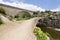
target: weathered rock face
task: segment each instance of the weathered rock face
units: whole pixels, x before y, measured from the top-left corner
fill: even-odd
[[[38,21],[37,26],[44,27],[49,27],[60,28],[60,12],[55,12],[57,13],[51,13]],[[45,15],[46,15],[46,14],[45,13]]]
[[[44,19],[40,19],[37,24],[37,26],[42,27],[51,27],[56,28],[60,28],[60,20],[58,19],[54,19],[50,18],[48,21],[45,17]]]

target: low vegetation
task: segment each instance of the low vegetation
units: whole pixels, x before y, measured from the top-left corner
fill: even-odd
[[[31,18],[31,16],[28,12],[24,11],[23,11],[21,15],[19,14],[16,15],[15,18],[17,21],[20,20],[26,20]]]
[[[2,20],[0,18],[0,25],[3,24]]]
[[[0,14],[6,15],[5,11],[1,6],[0,9]]]
[[[46,34],[44,33],[43,32],[39,27],[35,27],[34,32],[34,33],[37,38],[37,40],[47,40]]]

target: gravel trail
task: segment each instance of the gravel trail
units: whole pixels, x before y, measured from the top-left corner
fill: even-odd
[[[34,27],[35,27],[37,22],[37,18],[33,18],[22,22],[21,23],[17,22],[13,22],[9,20],[3,16],[0,16],[2,20],[3,20],[5,24],[2,24],[0,27],[0,40],[36,40],[36,38],[34,34],[33,33]]]

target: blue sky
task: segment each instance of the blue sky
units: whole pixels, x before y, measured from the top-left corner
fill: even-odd
[[[59,5],[60,7],[60,0],[17,0],[17,1],[26,3],[35,5],[39,6],[44,9],[54,9],[58,7]],[[3,0],[6,1],[12,2],[13,1],[7,0]]]
[[[25,8],[29,9],[28,8],[31,8],[31,11],[34,7],[35,9],[40,10],[41,9],[41,10],[44,10],[45,9],[45,10],[60,10],[60,0],[1,0],[0,2],[2,1],[3,3],[10,4],[14,3],[15,6],[17,6],[15,5],[18,2],[20,5],[19,7],[21,7],[21,1],[25,7]],[[27,7],[28,4],[28,7]],[[18,6],[18,5],[17,5]],[[24,8],[24,7],[23,7]]]
[[[60,0],[32,0],[34,1],[30,0],[31,1],[28,0],[24,2],[29,3],[30,3],[41,7],[45,9],[53,9],[57,8],[60,4]]]

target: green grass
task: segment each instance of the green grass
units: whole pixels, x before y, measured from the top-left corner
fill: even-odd
[[[27,18],[15,18],[16,21],[25,20],[29,19]]]

